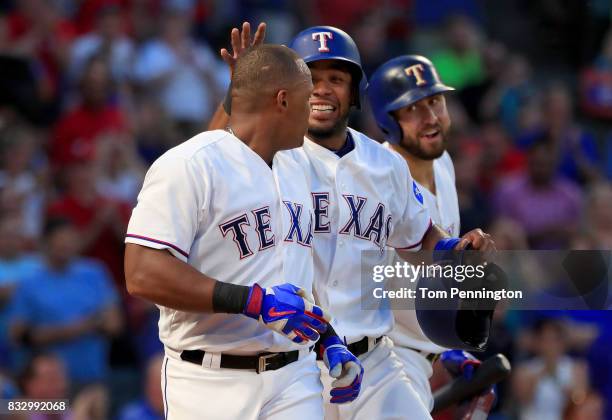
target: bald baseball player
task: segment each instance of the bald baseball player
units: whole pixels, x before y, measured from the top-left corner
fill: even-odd
[[[491,239],[480,230],[471,232],[462,238],[451,237],[432,223],[417,186],[413,182],[404,159],[361,133],[347,127],[351,107],[360,105],[360,88],[365,82],[357,48],[348,34],[334,27],[312,27],[298,34],[290,44],[310,67],[314,87],[310,100],[311,110],[304,147],[290,152],[305,155],[310,164],[314,218],[315,289],[319,303],[331,311],[333,328],[347,341],[349,349],[362,360],[365,371],[360,397],[347,405],[333,405],[327,393],[331,379],[323,368],[322,378],[326,391],[325,417],[329,419],[342,418],[384,419],[389,418],[431,418],[401,367],[401,362],[391,353],[392,343],[386,336],[392,329],[393,317],[389,310],[365,311],[361,309],[361,298],[370,292],[361,288],[361,269],[386,263],[382,251],[388,246],[403,250],[432,249],[463,249],[469,242],[476,250],[494,247]]]
[[[434,222],[452,236],[458,236],[460,227],[459,210],[453,163],[446,149],[451,121],[446,105],[445,93],[455,90],[441,81],[433,64],[425,56],[407,55],[392,59],[379,67],[370,78],[367,93],[378,125],[385,134],[385,146],[399,153],[406,162]],[[446,363],[455,363],[462,369],[472,370],[479,362],[468,353],[460,351],[451,351],[432,342],[423,332],[418,323],[415,310],[394,310],[395,327],[389,335],[395,344],[394,351],[401,361],[406,373],[425,406],[430,412],[433,407],[433,398],[429,382],[432,372],[432,365],[442,353]]]
[[[321,335],[331,336],[327,327],[328,315],[311,301],[313,278],[311,216],[309,180],[306,174],[293,167],[294,162],[278,159],[279,151],[301,146],[309,115],[308,99],[312,90],[311,76],[305,63],[288,47],[268,45],[249,49],[236,61],[231,93],[233,110],[227,130],[209,131],[199,134],[167,152],[154,163],[148,172],[130,221],[126,238],[125,270],[128,292],[158,304],[160,311],[159,331],[165,350],[162,378],[166,419],[260,419],[319,418],[323,417],[320,380],[312,345]],[[360,363],[341,345],[328,355],[336,361],[336,369],[344,373]]]

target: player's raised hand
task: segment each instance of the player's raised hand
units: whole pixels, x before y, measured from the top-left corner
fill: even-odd
[[[330,402],[339,404],[350,402],[357,398],[359,394],[364,371],[359,359],[352,354],[338,336],[334,335],[325,338],[321,344],[321,351],[323,355],[323,360],[329,371],[331,377],[336,378],[332,383],[331,398]]]
[[[325,332],[330,318],[328,314],[310,300],[304,290],[288,283],[270,288],[263,288],[256,284],[252,285],[243,314],[258,320],[267,327],[285,336],[296,343],[315,342],[319,339],[319,334]]]
[[[241,30],[237,28],[233,28],[231,32],[231,46],[232,50],[231,54],[226,48],[221,49],[220,53],[222,58],[226,63],[229,66],[231,75],[233,75],[236,61],[241,54],[248,48],[262,44],[265,37],[266,26],[263,22],[259,24],[254,36],[251,40],[251,28],[249,22],[243,22]]]

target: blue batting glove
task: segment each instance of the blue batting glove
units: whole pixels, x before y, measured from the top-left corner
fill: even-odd
[[[482,362],[474,357],[474,356],[467,352],[462,350],[450,350],[442,353],[440,359],[445,368],[450,372],[453,377],[463,376],[465,379],[470,380],[473,376],[475,370]]]
[[[315,342],[320,338],[319,334],[326,331],[330,316],[313,302],[307,295],[304,290],[288,283],[270,288],[263,288],[256,284],[251,287],[243,314],[257,320],[270,329],[285,336],[296,343]]]
[[[329,371],[331,377],[336,378],[333,382],[330,394],[332,398],[330,402],[339,404],[353,401],[359,396],[364,370],[358,358],[353,355],[339,337],[334,335],[326,338],[321,344],[321,352],[323,356],[323,360]]]

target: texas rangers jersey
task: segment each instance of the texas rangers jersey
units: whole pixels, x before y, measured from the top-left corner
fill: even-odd
[[[303,150],[310,160],[312,175],[312,195],[314,218],[313,232],[314,236],[315,290],[319,303],[331,313],[333,326],[341,337],[345,337],[350,344],[365,337],[377,337],[388,333],[392,329],[393,320],[391,310],[363,310],[361,304],[362,295],[370,292],[362,289],[361,278],[362,266],[371,271],[374,265],[386,263],[382,252],[387,245],[399,248],[418,249],[431,222],[427,209],[413,194],[412,181],[406,162],[398,155],[357,131],[348,129],[354,143],[354,149],[341,157],[329,150],[305,138]]]
[[[450,235],[455,237],[459,237],[460,222],[458,201],[455,183],[455,176],[453,164],[449,154],[446,152],[433,162],[433,167],[436,191],[435,195],[422,185],[417,183],[423,197],[424,203],[429,210],[433,221]],[[423,333],[416,318],[416,312],[412,310],[394,310],[395,326],[390,336],[396,345],[434,353],[442,352],[446,349],[431,342]]]
[[[289,155],[276,154],[272,170],[255,152],[233,135],[221,130],[202,133],[167,152],[154,163],[147,174],[128,227],[127,242],[158,249],[166,249],[177,258],[210,277],[233,284],[250,285],[256,282],[264,287],[290,282],[310,292],[312,288],[312,214],[308,176]],[[260,325],[254,320],[238,314],[202,314],[182,311],[160,306],[159,328],[161,340],[170,354],[188,349],[245,354],[266,351],[285,351],[300,347],[284,337]]]

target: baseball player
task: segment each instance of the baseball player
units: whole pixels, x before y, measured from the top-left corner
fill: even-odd
[[[360,93],[366,81],[361,67],[359,54],[354,42],[346,33],[336,28],[322,26],[307,29],[296,36],[290,45],[304,60],[311,70],[314,89],[310,99],[311,112],[304,146],[290,153],[305,155],[310,163],[314,217],[315,289],[319,304],[330,309],[333,327],[346,341],[350,350],[362,360],[365,371],[360,398],[346,405],[330,405],[326,392],[325,418],[431,418],[401,369],[401,365],[391,351],[392,343],[385,335],[392,330],[393,317],[390,311],[362,311],[361,306],[362,295],[369,293],[361,287],[361,269],[386,263],[382,251],[387,246],[402,249],[461,249],[469,243],[476,249],[491,246],[491,239],[480,231],[470,233],[464,238],[452,238],[432,223],[417,186],[412,180],[406,163],[400,156],[347,126],[350,107],[360,105]],[[327,390],[332,378],[322,369],[322,379]]]
[[[413,181],[405,160],[365,135],[347,127],[350,106],[360,107],[360,95],[366,82],[357,48],[348,34],[336,28],[323,26],[310,28],[298,34],[290,44],[310,67],[314,88],[310,100],[311,110],[307,136],[302,149],[311,162],[314,213],[315,289],[319,302],[331,312],[333,328],[344,336],[352,353],[361,358],[366,372],[360,398],[345,406],[325,405],[325,418],[430,418],[429,413],[399,366],[397,358],[392,353],[392,342],[386,335],[392,330],[393,316],[388,310],[366,311],[361,309],[361,298],[370,294],[361,286],[361,270],[384,264],[386,258],[380,251],[389,246],[398,250],[437,249],[463,249],[469,241],[476,250],[492,247],[492,240],[481,231],[471,232],[463,238],[451,237],[432,222],[417,184]],[[324,387],[330,382],[324,369],[322,375]]]
[[[397,152],[405,159],[415,182],[422,194],[423,200],[434,222],[452,236],[458,236],[460,225],[459,211],[453,163],[446,149],[451,122],[447,109],[444,94],[455,89],[442,83],[432,63],[425,56],[407,55],[392,59],[379,67],[370,78],[367,93],[378,125],[384,133],[387,141],[384,145]],[[394,310],[395,327],[389,335],[395,344],[394,353],[399,357],[414,388],[429,411],[433,408],[433,398],[429,382],[432,372],[432,365],[442,352],[443,363],[456,365],[452,372],[456,375],[465,369],[466,378],[480,362],[468,353],[458,350],[445,352],[446,348],[433,343],[423,332],[418,324],[415,310]]]
[[[278,151],[302,145],[309,111],[308,100],[312,87],[309,70],[294,52],[283,46],[261,46],[249,50],[236,63],[231,94],[234,108],[228,129],[204,132],[165,153],[150,167],[128,227],[125,261],[126,283],[130,293],[155,302],[160,308],[159,328],[166,355],[163,366],[162,383],[166,419],[253,419],[322,418],[321,384],[311,344],[321,336],[328,341],[334,339],[327,327],[328,315],[312,302],[312,227],[308,177],[293,166],[295,162],[279,158]],[[326,349],[326,357],[341,380],[346,372],[360,369],[359,361],[349,353],[343,344]],[[291,178],[291,184],[278,181]]]

